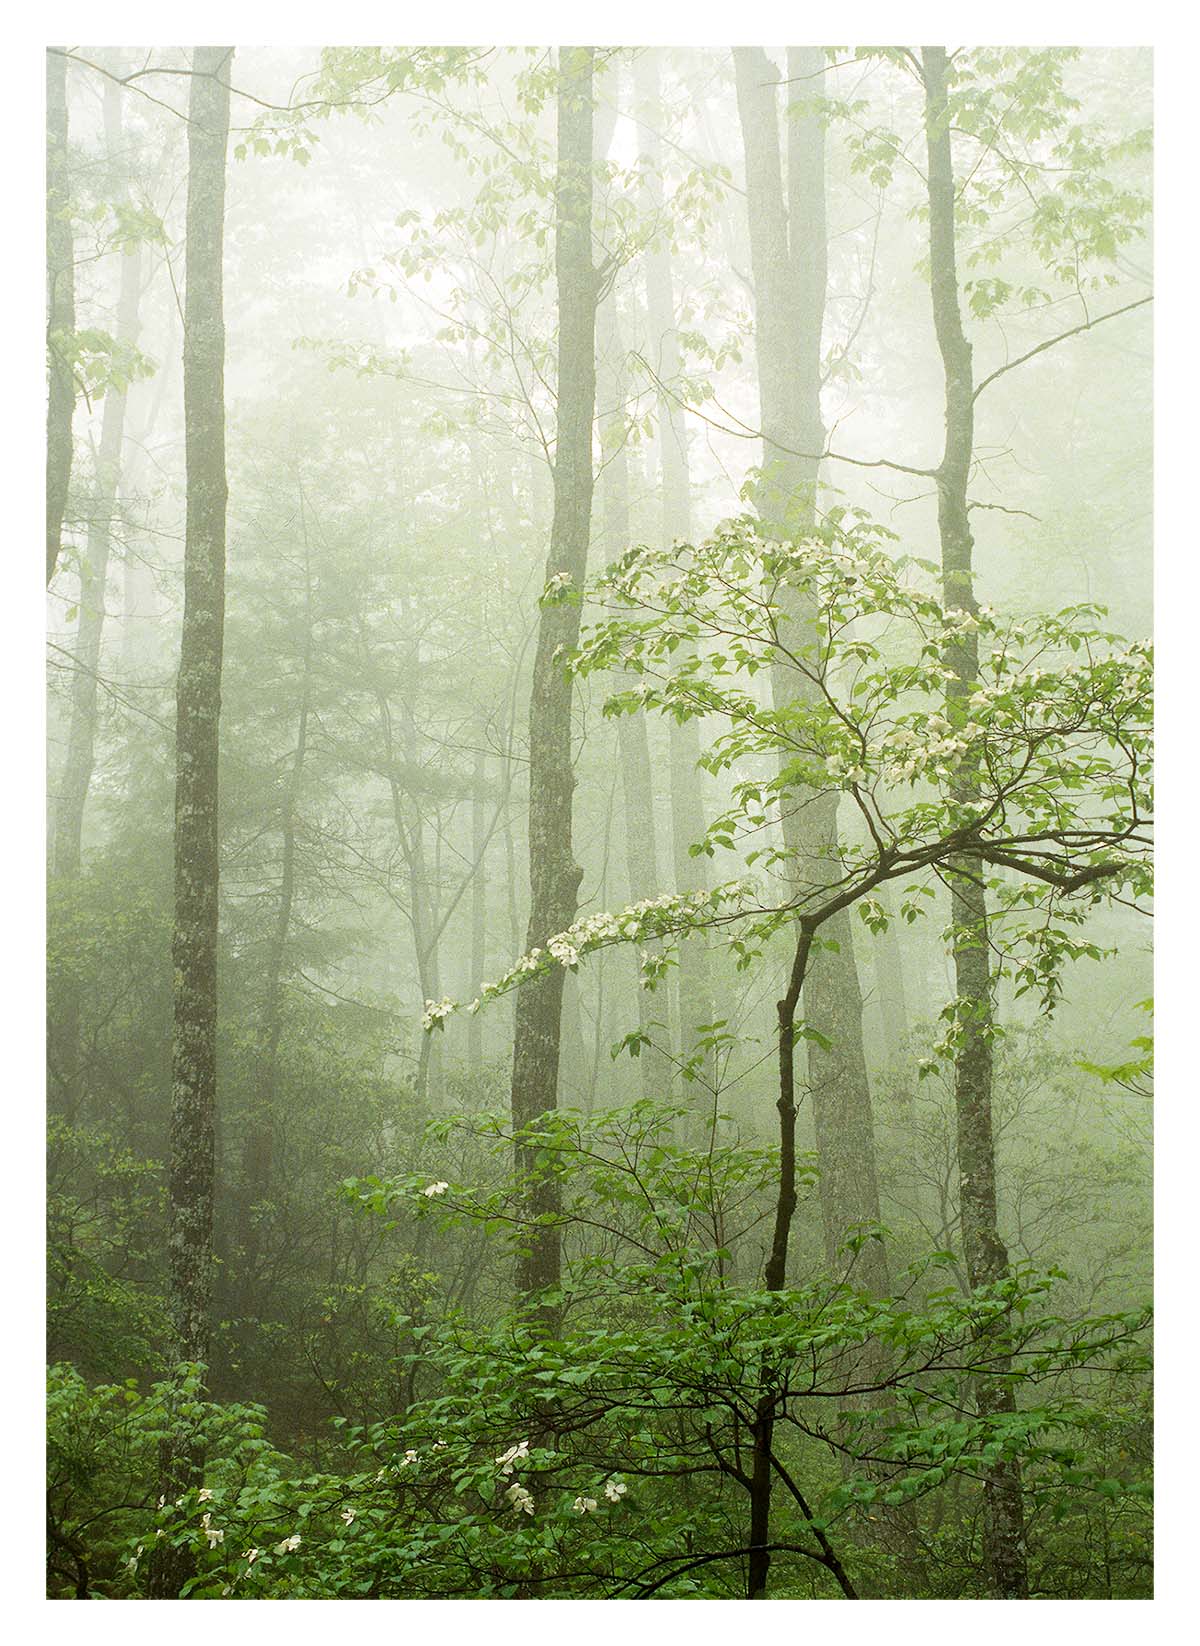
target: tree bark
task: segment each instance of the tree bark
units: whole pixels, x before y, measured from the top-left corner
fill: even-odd
[[[943,47],[922,47],[929,210],[930,280],[934,323],[945,378],[945,448],[936,478],[944,603],[976,613],[967,492],[974,440],[972,349],[962,326],[956,268],[955,184],[947,102],[949,64]],[[961,1040],[955,1059],[955,1097],[962,1237],[968,1276],[973,1287],[996,1284],[1008,1271],[1008,1254],[997,1227],[995,1153],[992,1120],[992,982],[989,959],[987,902],[978,859],[965,858],[955,865],[961,872],[952,881],[953,958]],[[987,1472],[984,1490],[984,1539],[989,1585],[995,1597],[1028,1598],[1028,1584],[1020,1466],[1003,1462]],[[967,698],[978,675],[978,642],[973,632],[959,638],[949,662],[955,677],[947,686],[947,700],[954,705]],[[982,1415],[1014,1412],[1014,1394],[1002,1374],[981,1380],[976,1395]],[[969,801],[976,788],[972,769],[966,765],[955,775],[956,798]]]
[[[560,51],[557,114],[558,155],[555,197],[555,253],[558,313],[557,431],[553,476],[554,504],[546,580],[564,577],[577,595],[585,581],[593,484],[592,434],[595,400],[595,322],[599,284],[591,253],[593,182],[593,48],[564,46]],[[540,948],[575,918],[581,873],[572,853],[573,771],[571,753],[572,683],[563,671],[558,648],[576,645],[581,618],[578,603],[544,603],[540,612],[529,716],[529,826],[530,910],[527,949]],[[558,967],[517,992],[511,1098],[513,1126],[518,1132],[556,1107],[564,972]],[[522,1296],[557,1284],[560,1276],[560,1242],[555,1220],[560,1202],[554,1181],[531,1179],[525,1210],[532,1224],[517,1263],[517,1289]],[[518,1140],[515,1159],[520,1175],[532,1173],[537,1150]]]
[[[195,47],[189,100],[184,329],[184,405],[186,469],[185,594],[177,694],[171,1147],[169,1178],[169,1295],[177,1361],[206,1364],[211,1351],[219,860],[218,758],[223,647],[227,488],[225,460],[223,250],[231,47]],[[204,1460],[172,1434],[163,1446],[163,1492],[170,1497],[194,1483]],[[151,1596],[176,1597],[189,1568],[187,1551],[167,1551],[151,1566]]]
[[[815,113],[788,122],[788,201],[785,209],[776,87],[781,75],[760,47],[734,49],[739,112],[744,141],[763,443],[762,476],[756,488],[756,505],[765,523],[778,535],[799,535],[811,527],[823,432],[820,410],[820,347],[826,284],[823,123]],[[820,1194],[826,1253],[831,1269],[844,1267],[843,1246],[848,1226],[880,1220],[870,1090],[862,1034],[862,998],[847,912],[831,919],[823,937],[835,945],[813,955],[804,989],[804,1014],[809,1025],[831,1043],[827,1050],[809,1041],[808,1067],[820,1168]],[[837,795],[832,793],[817,799],[797,794],[781,820],[785,844],[794,855],[796,878],[811,886],[832,885],[838,875]],[[806,101],[820,96],[822,53],[817,47],[789,51],[788,79],[802,86]],[[856,1259],[855,1279],[878,1296],[889,1290],[886,1254],[878,1241],[868,1241]],[[772,690],[777,711],[794,700],[798,685],[794,669],[772,669]],[[801,644],[814,614],[784,592],[784,616]]]
[[[47,104],[47,233],[46,237],[48,389],[46,480],[46,583],[52,580],[61,551],[62,528],[68,497],[73,452],[72,428],[75,399],[75,379],[71,361],[76,323],[74,260],[69,168],[69,119],[67,89],[67,57],[62,49],[48,50],[46,64]]]

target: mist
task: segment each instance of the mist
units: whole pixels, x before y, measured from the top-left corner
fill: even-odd
[[[1151,53],[1123,47],[69,47],[47,51],[48,1598],[57,1599],[1135,1599],[1152,1595],[1150,1379],[1152,988]]]

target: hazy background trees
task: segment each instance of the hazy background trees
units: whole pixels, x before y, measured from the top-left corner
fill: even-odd
[[[790,944],[743,971],[717,935],[690,939],[652,992],[624,948],[425,1034],[428,1008],[464,1000],[578,917],[734,877],[741,851],[689,852],[729,802],[731,775],[704,769],[715,723],[601,715],[601,699],[637,677],[566,681],[558,648],[575,644],[581,608],[554,598],[633,544],[696,540],[747,504],[784,531],[860,508],[947,575],[947,596],[1022,615],[1091,599],[1129,636],[1150,626],[1148,53],[1133,51],[699,49],[238,48],[217,265],[205,276],[188,214],[190,107],[190,49],[83,47],[48,54],[49,1026],[51,1353],[95,1381],[151,1377],[179,1358],[206,1360],[217,1399],[265,1401],[276,1442],[318,1463],[335,1455],[326,1419],[384,1420],[435,1386],[406,1356],[452,1310],[491,1321],[513,1300],[510,1245],[410,1215],[364,1220],[338,1185],[366,1174],[483,1172],[488,1150],[467,1132],[431,1142],[427,1121],[510,1108],[519,1126],[558,1106],[596,1116],[643,1096],[682,1107],[675,1138],[768,1146],[775,1140],[773,1040]],[[1148,1120],[1143,1091],[1083,1068],[1127,1064],[1151,984],[1145,916],[1122,905],[1095,913],[1086,931],[1106,958],[1071,967],[1054,1017],[980,970],[986,911],[942,891],[928,918],[875,933],[848,916],[819,956],[802,1010],[811,1028],[797,1142],[817,1158],[794,1218],[790,1278],[841,1275],[881,1297],[914,1257],[945,1249],[962,1290],[1024,1262],[1061,1265],[1077,1308],[1130,1308],[1148,1281]],[[199,1130],[214,1087],[212,1259],[193,1274],[203,1330],[172,1328],[170,1111],[192,986],[172,879],[192,863],[203,908],[205,990]],[[175,747],[196,723],[173,707],[182,646],[194,633],[198,531],[209,545],[208,625],[225,575],[219,773],[199,771],[205,848],[173,847]],[[196,468],[216,452],[216,360],[200,385],[192,308],[223,277],[228,539],[217,540],[215,466],[203,528]],[[820,872],[861,824],[829,794],[763,826]],[[934,1058],[954,998],[1005,1028],[992,1058]],[[522,1285],[554,1283],[557,1237],[543,1228],[522,1261]],[[729,1263],[748,1285],[761,1275],[771,1233],[751,1225]],[[203,759],[216,761],[214,628],[209,627]],[[1015,1556],[985,1581],[1017,1594],[1026,1580]],[[535,1211],[554,1217],[560,1190],[547,1179],[530,1191]],[[880,1219],[888,1243],[846,1237]],[[733,775],[770,782],[763,757]]]

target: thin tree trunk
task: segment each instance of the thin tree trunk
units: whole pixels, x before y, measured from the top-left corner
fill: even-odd
[[[233,47],[196,47],[193,51],[189,101],[184,334],[184,406],[187,489],[185,541],[185,595],[177,694],[171,1154],[169,1177],[169,1290],[176,1361],[206,1364],[211,1350],[219,859],[218,756],[223,637],[227,485],[225,461],[223,247],[229,103],[228,76]],[[204,1461],[193,1445],[173,1433],[162,1444],[162,1491],[170,1498],[196,1482]],[[150,1591],[154,1598],[175,1598],[191,1564],[188,1552],[167,1550],[152,1563]]]
[[[773,531],[795,535],[812,526],[818,463],[824,439],[820,413],[820,345],[826,282],[823,124],[816,114],[788,122],[788,206],[785,210],[776,88],[781,74],[759,47],[734,49],[738,102],[745,147],[747,201],[756,303],[756,335],[764,451],[762,479],[756,489],[756,506]],[[810,1041],[808,1063],[820,1173],[820,1193],[826,1252],[831,1268],[844,1267],[842,1248],[849,1225],[879,1222],[879,1203],[870,1092],[862,1034],[862,1002],[848,913],[833,918],[824,937],[837,945],[814,956],[804,988],[805,1021],[829,1042],[828,1050]],[[815,800],[797,795],[782,820],[785,844],[795,856],[797,878],[812,886],[832,885],[838,876],[837,795],[832,793]],[[819,48],[791,49],[787,77],[801,85],[807,101],[820,95],[822,54]],[[868,1240],[856,1260],[855,1279],[877,1295],[889,1290],[886,1255],[880,1243]],[[771,685],[777,709],[795,699],[798,678],[790,668],[774,668]],[[785,617],[802,634],[814,617],[798,600],[785,600]]]
[[[671,813],[671,866],[677,894],[707,890],[704,856],[692,856],[689,848],[700,841],[706,829],[699,771],[701,722],[693,718],[681,723],[669,718],[669,770]],[[662,478],[662,546],[678,540],[690,541],[692,531],[691,484],[686,427],[682,410],[664,387],[658,390],[658,433]],[[646,296],[651,362],[661,383],[668,386],[679,380],[681,364],[670,256],[665,244],[656,241],[645,258]],[[680,1054],[686,1060],[699,1029],[714,1022],[714,1012],[709,949],[706,935],[702,931],[680,945],[678,979]],[[661,189],[655,184],[662,167],[662,147],[658,134],[662,113],[659,92],[657,51],[647,49],[635,62],[635,77],[640,149],[648,180],[647,207],[651,213],[662,209]],[[710,1080],[713,1074],[712,1059],[704,1059]]]
[[[554,468],[554,507],[546,580],[562,577],[578,595],[585,581],[593,484],[592,432],[595,398],[595,327],[598,281],[591,254],[593,103],[593,48],[565,47],[560,50],[557,118],[558,152],[555,205],[558,318],[557,434]],[[529,836],[531,909],[526,947],[538,948],[575,918],[581,873],[572,853],[573,769],[571,755],[572,684],[560,665],[559,648],[576,645],[580,621],[580,605],[572,601],[542,605],[530,703]],[[556,1106],[564,973],[558,966],[517,993],[511,1098],[513,1125],[519,1131]],[[558,1284],[561,1244],[555,1220],[560,1202],[554,1181],[531,1182],[525,1209],[534,1224],[517,1262],[517,1289],[522,1295]],[[519,1141],[516,1151],[518,1173],[531,1173],[536,1151]]]
[[[472,856],[470,973],[468,991],[471,1000],[478,1000],[482,993],[486,960],[487,896],[486,854],[489,830],[487,811],[486,756],[481,748],[475,755],[472,776],[471,803]],[[477,1079],[483,1072],[482,1014],[477,1012],[468,1020],[467,1039],[467,1057],[469,1073]]]
[[[600,307],[598,326],[601,445],[605,461],[600,483],[604,553],[615,558],[630,546],[630,473],[627,428],[623,410],[626,398],[623,339],[611,297]],[[618,746],[624,815],[625,851],[630,902],[652,899],[660,892],[649,743],[645,712],[617,717]],[[642,1046],[639,1057],[640,1081],[645,1095],[665,1095],[671,1072],[660,1044]],[[642,987],[638,952],[632,954],[638,1030],[650,1041],[662,1032],[654,1030],[653,996]]]
[[[821,920],[801,919],[785,992],[777,1004],[778,1099],[780,1165],[771,1247],[764,1270],[764,1289],[777,1292],[785,1287],[790,1233],[797,1203],[796,1168],[795,1016],[801,993],[812,963],[814,937]],[[773,1453],[773,1439],[780,1397],[774,1369],[765,1362],[760,1369],[761,1390],[752,1427],[752,1453],[749,1483],[750,1517],[747,1599],[766,1599],[771,1559],[770,1549],[772,1486],[777,1465]],[[848,1599],[859,1597],[822,1528],[814,1523],[806,1504],[800,1499],[801,1512],[807,1516],[823,1561]]]
[[[68,883],[77,879],[81,869],[84,817],[94,770],[98,688],[113,521],[121,473],[126,394],[113,388],[105,397],[95,467],[96,493],[90,512],[86,558],[81,573],[67,750],[56,807],[52,857],[55,876]],[[64,1114],[71,1124],[77,1119],[85,1084],[80,1045],[80,1001],[77,987],[69,982],[57,1012],[58,1061],[62,1072]],[[134,247],[121,258],[116,334],[119,343],[133,344],[137,338],[141,264],[140,248]],[[121,91],[114,81],[105,86],[104,117],[108,154],[119,157],[121,138]]]
[[[72,230],[69,167],[69,120],[67,90],[67,59],[62,48],[52,49],[46,55],[47,104],[47,224],[46,247],[47,275],[47,341],[49,384],[47,421],[46,496],[46,581],[52,580],[61,551],[62,527],[67,503],[72,462],[72,428],[75,399],[75,382],[72,364],[76,320],[73,234]]]
[[[262,1242],[262,1231],[252,1212],[255,1204],[269,1197],[275,1160],[276,1106],[280,1047],[283,1029],[283,985],[296,893],[297,814],[307,752],[312,682],[312,576],[303,495],[300,502],[305,568],[305,619],[301,687],[295,747],[280,811],[281,859],[279,897],[266,958],[266,977],[259,1037],[258,1076],[243,1146],[238,1241],[241,1250],[238,1292],[240,1316],[249,1317],[253,1311],[257,1261]]]
[[[930,277],[934,323],[945,376],[945,447],[937,478],[944,603],[976,613],[967,490],[974,443],[972,350],[962,326],[956,270],[955,186],[947,100],[948,61],[942,46],[922,48],[928,169]],[[986,894],[977,859],[963,859],[952,885],[953,954],[960,1039],[954,1070],[960,1200],[964,1255],[971,1286],[993,1285],[1008,1272],[1008,1253],[998,1231],[992,1101],[992,1002]],[[984,1543],[990,1589],[1000,1598],[1027,1598],[1028,1584],[1020,1466],[1003,1462],[987,1471],[984,1489]],[[978,641],[972,631],[959,638],[949,662],[955,674],[947,689],[948,702],[960,705],[970,693],[978,675]],[[980,1381],[976,1397],[982,1414],[1013,1413],[1016,1401],[1006,1378],[996,1374]],[[975,791],[976,776],[968,765],[956,775],[957,799],[969,800]]]
[[[905,959],[896,920],[894,901],[887,888],[881,888],[879,900],[889,918],[886,930],[875,937],[873,950],[883,1038],[883,1060],[885,1064],[898,1056],[909,1030],[909,1012],[904,973]]]

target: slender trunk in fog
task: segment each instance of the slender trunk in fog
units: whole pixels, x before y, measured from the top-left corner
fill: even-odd
[[[555,212],[558,327],[557,428],[554,466],[554,510],[545,581],[562,577],[573,591],[582,592],[586,574],[593,483],[592,436],[595,396],[595,322],[599,282],[592,258],[593,48],[562,47],[559,59]],[[540,611],[529,718],[529,823],[530,913],[526,948],[538,948],[575,919],[581,872],[572,850],[573,774],[571,740],[572,684],[559,662],[559,647],[573,648],[579,636],[580,606],[571,601],[545,604]],[[517,992],[511,1097],[513,1126],[519,1131],[556,1106],[564,972],[558,967]],[[522,1295],[557,1284],[560,1273],[559,1233],[551,1220],[532,1228],[517,1264],[517,1289]],[[532,1219],[554,1219],[560,1204],[555,1183],[546,1180],[531,1186],[525,1210]],[[530,1172],[535,1151],[518,1143],[516,1154],[518,1172]]]
[[[256,1088],[252,1097],[242,1155],[242,1180],[238,1211],[238,1244],[241,1249],[237,1290],[243,1317],[252,1314],[257,1287],[256,1264],[262,1241],[262,1230],[254,1215],[254,1204],[270,1197],[275,1160],[276,1110],[280,1047],[283,1029],[283,985],[296,893],[297,814],[307,752],[312,680],[312,575],[303,500],[301,496],[300,515],[304,551],[305,619],[301,683],[294,752],[282,799],[279,824],[281,848],[279,897],[266,955],[266,974],[260,1030]]]
[[[947,101],[948,61],[943,47],[924,47],[921,55],[924,80],[929,212],[930,281],[934,323],[945,378],[945,448],[937,473],[938,512],[944,604],[977,612],[967,491],[974,444],[974,389],[972,351],[962,325],[956,270],[955,182]],[[952,883],[953,955],[960,1040],[955,1063],[955,1097],[962,1238],[971,1286],[993,1285],[1008,1272],[1008,1254],[997,1226],[995,1152],[992,1119],[992,981],[990,973],[987,899],[977,859],[964,858]],[[990,1588],[998,1598],[1026,1598],[1028,1593],[1021,1471],[1018,1463],[999,1463],[986,1472],[984,1491],[984,1543]],[[978,676],[978,641],[973,631],[960,637],[948,662],[955,673],[947,688],[947,701],[956,705],[968,697]],[[999,1416],[1016,1410],[1011,1386],[999,1375],[980,1380],[976,1396],[982,1413]],[[977,786],[974,771],[966,765],[955,775],[956,799],[969,801]]]
[[[471,939],[468,996],[470,1000],[479,1000],[484,983],[487,915],[487,886],[486,855],[489,826],[487,808],[486,758],[482,750],[477,750],[474,758],[471,793],[472,858],[474,864],[471,888]],[[477,1079],[482,1074],[483,1060],[482,1020],[477,1012],[468,1019],[467,1040],[467,1057],[470,1074]]]
[[[780,71],[759,47],[734,50],[739,111],[744,141],[763,438],[763,472],[755,494],[760,516],[778,534],[801,535],[812,525],[820,453],[825,443],[820,410],[821,338],[826,282],[823,121],[813,112],[787,122],[788,190],[785,208],[777,100]],[[845,1268],[841,1250],[848,1226],[880,1219],[870,1091],[862,1035],[862,1000],[848,912],[831,919],[822,937],[838,945],[813,954],[804,987],[804,1020],[830,1043],[827,1048],[808,1042],[808,1068],[820,1169],[820,1192],[827,1259],[833,1269]],[[794,795],[782,821],[785,844],[795,856],[794,874],[810,886],[831,885],[838,877],[837,794]],[[819,48],[791,49],[787,75],[809,102],[820,96],[823,55]],[[889,1290],[886,1256],[880,1243],[869,1240],[855,1262],[854,1279],[878,1295]],[[775,707],[783,707],[798,691],[795,671],[782,667],[771,671]],[[802,633],[812,625],[813,613],[795,599],[784,606],[786,620]]]
[[[873,951],[883,1037],[883,1063],[887,1063],[898,1057],[909,1030],[909,1013],[904,971],[905,959],[896,923],[895,902],[887,887],[881,887],[877,896],[888,917],[887,929],[874,937]]]
[[[646,299],[651,363],[663,386],[657,391],[658,435],[662,477],[662,544],[690,540],[692,532],[691,485],[686,425],[681,407],[667,390],[679,380],[681,365],[670,254],[662,241],[653,243],[645,258]],[[670,860],[676,893],[707,890],[704,856],[692,856],[689,848],[703,837],[706,828],[698,763],[701,751],[699,720],[692,719],[679,723],[671,716],[668,729],[671,818]],[[714,1012],[708,943],[703,931],[680,945],[678,976],[680,1055],[688,1057],[699,1027],[713,1023]],[[662,146],[658,135],[662,117],[656,52],[648,49],[637,58],[635,66],[639,148],[647,174],[647,208],[651,213],[662,210],[662,194],[657,182],[662,167]],[[710,1058],[706,1061],[709,1078],[713,1073]]]
[[[231,47],[196,48],[193,53],[189,103],[184,326],[184,404],[186,469],[185,594],[177,691],[171,1149],[168,1191],[170,1220],[169,1290],[176,1361],[207,1363],[211,1349],[219,856],[218,759],[224,621],[227,484],[225,460],[223,250]],[[169,1498],[195,1483],[204,1460],[192,1445],[170,1434],[162,1447],[162,1490]],[[192,1559],[186,1551],[166,1550],[152,1564],[150,1593],[158,1599],[177,1596]]]
[[[627,426],[624,411],[628,391],[624,369],[624,340],[611,296],[599,308],[597,340],[599,360],[597,378],[604,464],[598,488],[602,507],[603,552],[607,558],[615,558],[630,546],[630,473]],[[652,778],[646,715],[641,711],[617,717],[617,726],[629,901],[634,903],[656,897],[661,889],[659,882]],[[638,1030],[651,1041],[657,1038],[660,1044],[643,1046],[638,1060],[641,1082],[645,1095],[664,1095],[671,1069],[661,1048],[662,1030],[653,1028],[656,997],[642,987],[638,952],[633,950],[632,959]]]
[[[94,770],[98,691],[113,520],[121,474],[126,393],[114,388],[105,395],[95,467],[95,495],[90,510],[86,556],[80,572],[79,614],[74,653],[67,751],[54,816],[52,865],[59,880],[74,881],[80,874],[85,813]],[[66,1118],[76,1120],[86,1083],[80,1049],[80,1004],[78,990],[70,983],[57,1012],[56,1056]],[[132,345],[137,338],[141,267],[140,247],[133,247],[121,257],[116,336],[118,343]],[[105,85],[104,110],[106,145],[110,155],[119,156],[121,140],[121,91],[114,81]]]
[[[72,428],[75,399],[75,380],[72,367],[75,327],[75,280],[69,168],[69,122],[67,88],[67,59],[62,48],[48,51],[46,62],[47,108],[47,229],[46,233],[48,390],[46,482],[46,581],[52,581],[61,550],[62,525],[67,503],[72,461]]]

